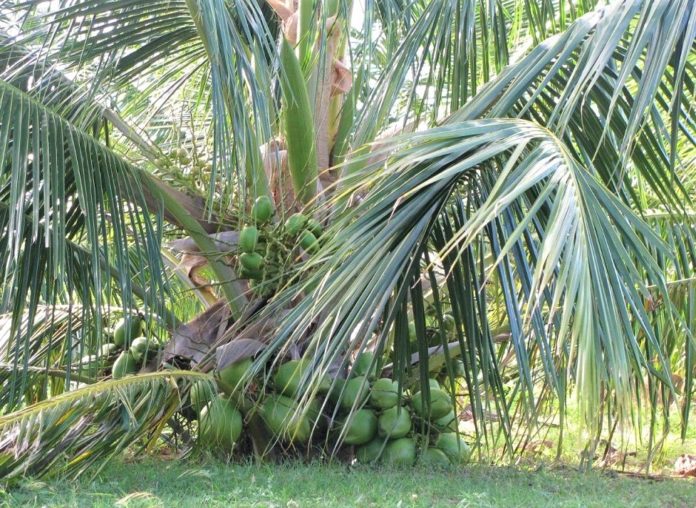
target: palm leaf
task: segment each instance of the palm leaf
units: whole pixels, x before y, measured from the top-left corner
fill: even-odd
[[[371,141],[391,124],[399,129],[414,128],[423,121],[432,126],[444,115],[457,111],[488,82],[514,61],[514,54],[524,54],[525,47],[566,29],[566,25],[595,6],[593,1],[570,5],[560,2],[514,2],[497,0],[493,2],[465,2],[454,0],[438,0],[426,2],[368,2],[364,19],[365,41],[354,45],[355,68],[371,74],[378,68],[378,79],[376,83],[365,82],[364,100],[353,130],[353,149]],[[375,38],[384,48],[386,65],[380,65],[372,55]],[[382,39],[375,33],[374,20],[379,20],[379,29],[383,31]]]
[[[122,308],[136,307],[135,293],[146,307],[160,313],[167,290],[160,276],[146,275],[162,273],[158,227],[151,216],[141,214],[137,207],[143,207],[142,183],[136,171],[112,152],[12,84],[4,81],[0,83],[0,99],[3,109],[0,119],[0,137],[4,141],[0,154],[0,213],[2,256],[2,313],[11,312],[15,320],[9,334],[7,351],[15,351],[14,364],[18,365],[29,342],[18,341],[20,320],[26,319],[24,337],[30,336],[40,301],[49,305],[78,303],[82,313],[81,320],[94,329],[89,333],[99,337],[104,326],[100,311],[113,301],[114,285],[122,296]],[[138,245],[142,254],[134,262],[126,255],[133,245]]]
[[[213,106],[206,113],[213,123],[214,155],[211,180],[225,186],[222,197],[213,195],[212,185],[209,204],[227,213],[237,189],[258,189],[262,192],[266,187],[258,147],[270,138],[274,106],[261,91],[271,90],[273,33],[257,1],[227,3],[220,0],[160,1],[137,4],[127,0],[70,0],[56,10],[43,0],[24,2],[9,10],[15,16],[38,21],[32,26],[28,25],[14,44],[36,48],[23,63],[25,67],[57,61],[76,73],[89,69],[89,82],[80,82],[85,104],[94,104],[123,89],[129,91],[135,82],[147,82],[147,96],[161,105],[190,81],[198,81],[205,72],[207,92],[203,104],[209,99]],[[147,115],[152,114],[153,108],[148,108]],[[253,168],[248,176],[247,168]]]
[[[206,374],[180,371],[169,371],[127,377],[123,379],[106,381],[84,387],[41,402],[0,418],[0,428],[3,436],[0,442],[0,476],[10,478],[28,474],[39,475],[48,473],[78,475],[91,466],[97,465],[97,472],[114,456],[140,440],[145,448],[156,441],[165,425],[181,405],[181,390],[176,382],[212,379]]]

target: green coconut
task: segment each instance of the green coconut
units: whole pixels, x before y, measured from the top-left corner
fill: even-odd
[[[419,391],[415,394],[412,400],[412,404],[415,412],[423,418],[435,420],[447,415],[453,409],[450,395],[441,389],[433,389],[431,386],[430,393],[430,406],[428,407],[424,392]]]
[[[360,406],[369,394],[370,386],[365,376],[359,376],[346,381],[344,385],[344,389],[339,403],[341,408],[345,410],[349,410],[354,407]]]
[[[389,442],[386,446],[383,453],[383,461],[387,464],[400,467],[413,465],[416,459],[416,444],[414,440],[409,438],[401,438]]]
[[[245,252],[240,255],[239,258],[240,263],[243,269],[250,273],[258,273],[264,265],[264,258],[258,253],[249,253]]]
[[[328,398],[333,404],[338,405],[340,400],[342,391],[347,381],[347,380],[340,378],[336,378],[332,380],[331,385],[327,394]]]
[[[377,418],[374,412],[369,409],[360,409],[339,425],[339,432],[342,432],[344,437],[344,443],[350,445],[360,445],[365,444],[372,440],[375,436],[377,431]]]
[[[128,351],[123,351],[115,361],[112,368],[112,379],[120,379],[127,375],[135,373],[137,369],[137,363],[132,354]]]
[[[199,413],[216,395],[216,394],[210,382],[203,380],[199,380],[192,385],[189,392],[190,405]]]
[[[421,455],[419,460],[421,464],[433,467],[446,467],[452,465],[447,455],[441,450],[437,448],[431,447],[424,450]]]
[[[323,229],[320,222],[313,218],[309,218],[307,221],[306,228],[313,233],[313,235],[317,238],[321,236],[323,232]]]
[[[260,414],[268,429],[275,435],[287,441],[303,443],[308,441],[312,429],[309,419],[306,414],[301,414],[295,401],[287,397],[280,395],[272,395],[267,398],[262,405],[260,410]]]
[[[261,196],[256,199],[254,204],[252,208],[252,215],[255,221],[261,224],[265,223],[269,221],[273,215],[274,211],[274,206],[272,200],[267,196]]]
[[[259,234],[258,229],[253,226],[247,226],[242,229],[239,235],[238,244],[239,250],[245,253],[253,253],[256,248],[258,242]]]
[[[140,362],[144,358],[146,354],[153,352],[154,348],[149,339],[145,337],[138,337],[133,340],[129,349],[134,358],[136,362]]]
[[[304,250],[309,252],[313,252],[317,250],[319,246],[318,239],[312,232],[305,230],[300,237],[300,245]]]
[[[435,444],[438,449],[442,450],[449,459],[452,464],[463,464],[468,462],[471,454],[471,450],[467,443],[458,435],[455,433],[441,433]]]
[[[249,270],[242,266],[239,272],[240,278],[245,279],[250,279],[254,281],[259,281],[263,279],[263,272],[260,270]]]
[[[298,395],[300,384],[308,366],[308,360],[292,360],[280,365],[273,378],[275,389],[278,393],[291,397]]]
[[[232,394],[237,389],[240,382],[246,374],[252,364],[252,360],[250,357],[228,365],[222,369],[215,371],[215,376],[219,386],[222,391],[228,394]]]
[[[411,430],[412,424],[410,414],[406,408],[400,406],[396,406],[384,411],[378,420],[378,432],[380,436],[396,439],[406,436]]]
[[[355,360],[352,366],[351,376],[369,376],[373,375],[376,370],[376,364],[377,363],[373,364],[375,358],[372,352],[367,351],[360,353],[356,356]]]
[[[357,461],[364,464],[373,463],[379,461],[383,453],[387,440],[381,437],[376,437],[368,443],[356,448],[355,454]]]
[[[373,383],[370,395],[370,403],[373,407],[381,409],[388,409],[397,405],[399,400],[399,384],[394,380],[387,378],[380,378]]]
[[[314,398],[308,405],[305,410],[305,414],[309,422],[311,428],[317,427],[322,428],[325,420],[322,416],[322,402],[318,399]]]
[[[328,394],[331,389],[332,385],[332,378],[328,374],[324,374],[321,379],[317,388],[318,393],[323,394]]]
[[[120,347],[125,347],[129,346],[133,339],[140,336],[143,331],[143,320],[138,316],[126,316],[117,322],[114,328],[114,343]]]
[[[288,218],[285,223],[285,227],[287,234],[294,237],[298,235],[303,229],[307,223],[307,216],[301,213],[295,213]]]
[[[207,446],[217,447],[221,447],[229,452],[233,449],[234,445],[240,438],[242,431],[242,415],[229,401],[221,397],[215,397],[211,402],[200,411],[199,420],[199,438],[201,443]]]
[[[441,431],[456,431],[458,428],[458,421],[453,409],[449,413],[433,422],[436,428]]]

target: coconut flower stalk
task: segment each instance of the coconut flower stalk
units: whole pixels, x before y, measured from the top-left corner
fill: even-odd
[[[342,98],[352,85],[352,76],[349,68],[340,61],[344,39],[336,5],[327,5],[323,27],[318,16],[314,16],[320,9],[309,8],[311,0],[289,5],[280,0],[269,0],[269,4],[282,20],[283,39],[280,44],[281,69],[284,75],[281,80],[284,104],[284,134],[287,148],[288,166],[294,192],[300,202],[306,204],[320,192],[334,182],[335,175],[329,172],[331,153],[340,119],[336,105],[342,103]],[[311,40],[317,58],[312,58],[308,49]],[[295,53],[289,50],[292,46],[296,47]],[[291,53],[298,57],[293,59]]]
[[[317,162],[315,138],[315,132],[311,108],[306,87],[298,59],[285,37],[281,43],[280,58],[283,75],[281,81],[284,102],[283,121],[288,160],[288,166],[294,191],[297,198],[301,203],[305,204],[312,200],[316,193],[317,169]]]

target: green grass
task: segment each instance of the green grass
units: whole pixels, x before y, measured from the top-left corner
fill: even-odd
[[[218,462],[196,463],[189,461],[168,462],[149,459],[133,463],[114,462],[93,480],[86,477],[76,481],[55,480],[44,482],[27,480],[18,487],[4,492],[0,501],[8,506],[78,506],[93,507],[132,506],[200,507],[223,506],[281,506],[285,507],[326,506],[502,506],[561,506],[570,507],[603,506],[696,507],[696,481],[675,479],[657,480],[631,478],[594,471],[586,473],[568,469],[538,469],[533,471],[507,467],[471,466],[449,471],[435,471],[419,469],[392,470],[292,463],[284,465],[226,465]]]

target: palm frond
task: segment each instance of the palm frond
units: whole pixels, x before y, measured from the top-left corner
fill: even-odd
[[[12,342],[19,336],[20,320],[26,318],[28,336],[40,304],[81,304],[83,322],[90,322],[98,338],[104,326],[100,312],[111,302],[121,302],[123,308],[137,307],[134,295],[139,293],[142,304],[160,314],[167,289],[161,276],[159,231],[161,227],[152,216],[145,214],[141,180],[135,169],[97,141],[9,82],[1,81],[0,86],[0,137],[2,144],[0,156],[0,229],[2,292],[1,313],[11,312],[15,319],[8,341],[7,351],[25,352],[28,343]],[[144,253],[133,264],[127,253],[134,244]],[[122,294],[122,300],[115,299],[115,294]]]
[[[209,375],[186,371],[167,371],[127,377],[123,379],[106,381],[84,387],[35,404],[0,418],[0,474],[4,479],[28,474],[38,476],[48,473],[78,475],[91,466],[97,465],[97,472],[114,456],[140,440],[144,448],[151,446],[157,439],[168,421],[181,405],[182,399],[178,382],[191,382],[202,379],[212,381]]]
[[[694,141],[693,112],[682,106],[694,100],[694,40],[696,36],[696,13],[691,2],[673,1],[648,2],[635,1],[614,3],[586,15],[562,33],[537,46],[517,64],[508,68],[492,81],[468,104],[449,118],[447,123],[483,117],[522,117],[546,126],[562,139],[575,158],[594,168],[607,186],[636,208],[645,207],[640,189],[643,184],[652,190],[661,202],[675,210],[683,210],[682,202],[691,198],[682,187],[680,175],[685,167],[667,147],[675,145],[681,135],[692,145]]]
[[[690,2],[633,2],[614,3],[588,14],[503,71],[439,128],[392,141],[346,167],[359,173],[344,180],[345,197],[364,194],[356,208],[337,217],[333,241],[318,254],[308,270],[317,270],[307,287],[315,288],[311,299],[297,306],[277,333],[276,349],[304,339],[302,331],[315,319],[325,323],[309,334],[310,347],[319,352],[319,372],[350,350],[364,348],[375,333],[379,352],[393,344],[396,370],[408,369],[411,351],[404,323],[415,321],[420,357],[426,358],[423,284],[432,281],[431,305],[450,308],[457,322],[459,345],[467,365],[467,388],[478,422],[483,422],[484,405],[493,403],[501,418],[503,435],[511,436],[511,408],[520,401],[527,410],[516,417],[532,418],[550,388],[564,410],[568,391],[575,389],[589,425],[600,427],[606,400],[621,419],[629,416],[639,391],[633,380],[648,375],[665,390],[674,392],[666,346],[648,304],[656,297],[666,300],[667,325],[683,331],[687,316],[679,316],[671,302],[660,260],[676,256],[634,212],[645,207],[644,185],[678,218],[690,204],[679,178],[686,168],[665,148],[681,136],[692,141],[693,111],[680,105],[692,95],[695,13]],[[496,346],[490,332],[502,323],[511,330],[509,348]],[[493,283],[503,294],[503,308],[490,309],[487,288]],[[498,362],[511,349],[516,360],[511,379]],[[481,122],[474,119],[510,117],[526,118],[534,124],[501,121]],[[297,288],[292,286],[277,302],[286,306]],[[443,285],[432,273],[439,265],[448,276]],[[689,85],[673,87],[677,74]],[[386,159],[383,170],[369,162]]]
[[[691,413],[694,389],[696,350],[696,269],[696,215],[692,212],[680,216],[658,211],[652,211],[646,214],[646,221],[667,245],[673,256],[655,256],[667,278],[667,286],[669,293],[669,301],[667,305],[657,296],[650,299],[650,309],[654,314],[653,325],[656,336],[661,338],[666,358],[671,366],[672,378],[675,389],[681,400],[681,435],[685,439]],[[662,386],[649,380],[648,391],[651,400],[673,400],[675,396]],[[661,422],[664,436],[670,431],[670,403],[663,406]],[[651,419],[655,420],[660,417],[652,412]],[[651,422],[651,429],[656,426],[655,422]]]
[[[595,8],[595,2],[418,0],[411,2],[384,1],[365,4],[363,33],[346,36],[356,84],[343,109],[334,160],[347,160],[335,197],[325,205],[331,224],[321,248],[257,317],[282,316],[273,344],[259,355],[255,368],[297,343],[314,354],[303,397],[308,400],[322,375],[347,362],[349,353],[370,348],[388,355],[395,378],[425,380],[431,370],[459,354],[465,364],[465,397],[469,398],[480,443],[513,453],[536,428],[543,409],[559,409],[562,416],[574,391],[590,429],[600,429],[606,417],[637,421],[644,377],[648,377],[652,426],[656,420],[657,393],[677,394],[673,373],[684,373],[686,398],[693,392],[694,324],[692,197],[694,174],[688,155],[695,145],[696,15],[694,0],[625,0]],[[237,318],[245,302],[201,221],[136,164],[175,142],[195,149],[198,135],[180,133],[184,121],[205,132],[201,140],[214,165],[206,183],[209,210],[224,216],[247,209],[249,197],[269,191],[259,147],[279,133],[276,109],[280,80],[275,47],[279,21],[255,1],[191,0],[136,2],[129,0],[71,0],[61,3],[34,0],[0,8],[20,25],[19,35],[0,39],[0,263],[2,311],[12,314],[0,375],[23,373],[0,397],[14,407],[38,368],[54,369],[42,352],[52,327],[75,316],[39,316],[42,306],[80,305],[79,325],[87,334],[76,345],[98,343],[104,306],[159,308],[167,289],[160,258],[161,208],[187,231],[206,254]],[[0,458],[0,469],[12,474],[45,472],[69,455],[65,468],[76,471],[157,428],[176,407],[172,374],[162,373],[89,387],[0,419],[6,454]],[[124,135],[113,140],[103,113],[106,100],[124,108]],[[115,424],[105,422],[121,411],[139,423],[110,440],[103,437]],[[163,105],[173,96],[187,105],[177,123]],[[69,369],[74,348],[66,332],[59,364]],[[88,410],[105,419],[82,442],[78,433],[92,424]],[[34,411],[47,415],[56,428],[40,427]],[[443,313],[452,313],[456,331],[447,335]],[[172,180],[185,183],[193,177],[170,170]],[[657,202],[665,208],[665,217],[650,215]],[[351,2],[338,2],[338,13],[349,14]],[[390,129],[412,133],[384,139]],[[300,56],[315,57],[303,42]],[[688,401],[681,408],[687,422]]]
[[[444,116],[458,110],[488,82],[503,71],[504,67],[515,62],[516,55],[523,55],[527,47],[567,28],[567,24],[592,9],[596,2],[592,1],[569,5],[563,2],[517,2],[497,0],[493,2],[466,2],[455,0],[438,0],[427,2],[368,2],[364,18],[364,40],[353,45],[356,67],[376,78],[365,81],[362,102],[354,127],[352,142],[354,150],[371,141],[389,126],[412,129],[423,123],[431,127]],[[383,43],[385,65],[372,56],[375,39]],[[373,24],[384,32],[379,36]]]
[[[11,43],[34,49],[17,63],[17,70],[58,62],[69,71],[77,74],[85,105],[107,100],[119,91],[146,98],[146,119],[192,80],[207,90],[200,100],[211,105],[204,113],[213,124],[214,152],[211,180],[225,186],[221,196],[210,194],[210,205],[225,212],[233,205],[236,190],[257,186],[263,191],[265,184],[258,147],[270,138],[274,104],[266,99],[273,74],[273,33],[258,2],[250,0],[232,3],[220,0],[160,1],[137,4],[127,0],[73,0],[63,3],[60,9],[52,9],[49,1],[35,0],[8,9],[13,15],[36,23],[25,23],[26,29]],[[132,100],[130,107],[136,112],[144,108],[135,105],[140,100]],[[247,168],[254,169],[247,180]],[[143,118],[133,117],[141,126]],[[86,73],[90,80],[80,79]]]

